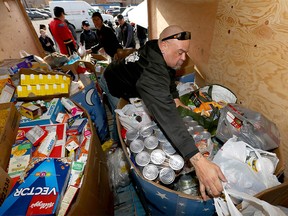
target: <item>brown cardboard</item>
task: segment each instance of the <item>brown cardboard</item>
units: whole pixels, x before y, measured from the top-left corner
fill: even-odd
[[[92,73],[96,73],[95,68],[95,67],[91,62],[79,60],[80,61],[77,61],[74,63],[70,65],[66,65],[61,67],[61,69],[65,72],[66,72],[70,70],[74,73],[72,74],[78,74],[77,71],[78,66],[80,62],[83,62],[84,63],[86,68],[88,68],[88,70]]]
[[[4,1],[0,1],[1,38],[0,60],[9,59],[15,59],[20,58],[19,50],[24,50],[28,53],[42,57],[46,56],[40,42],[37,34],[20,0],[6,0]]]
[[[99,61],[107,61],[107,58],[102,55],[98,54],[92,54],[94,53],[91,54],[92,58],[93,58]]]
[[[9,193],[11,188],[11,179],[8,174],[4,169],[0,167],[0,207],[4,201],[6,197]]]
[[[5,119],[1,119],[1,121],[5,120],[5,124],[2,131],[0,135],[0,150],[1,148],[0,155],[0,167],[1,167],[5,170],[7,169],[10,157],[12,146],[15,142],[18,129],[20,120],[20,115],[15,106],[13,103],[3,103],[5,104],[0,104],[0,112],[2,113],[3,110],[9,110],[9,114],[8,115]]]
[[[89,148],[89,152],[86,167],[84,173],[84,179],[75,202],[72,204],[71,208],[68,213],[68,215],[113,215],[114,209],[113,204],[113,194],[109,185],[109,174],[107,164],[107,159],[105,154],[102,149],[100,141],[96,133],[95,127],[92,126],[93,124],[90,117],[86,111],[84,111],[88,117],[88,121],[91,126],[92,132],[91,144]],[[83,110],[85,109],[75,102],[73,102]]]

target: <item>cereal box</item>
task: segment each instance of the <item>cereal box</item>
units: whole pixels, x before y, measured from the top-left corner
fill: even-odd
[[[44,159],[37,159],[30,163],[28,167],[25,172],[24,178],[15,184],[9,195],[4,202],[0,208],[0,215],[53,215],[57,214],[58,208],[65,189],[67,185],[70,169],[70,164],[64,159],[42,158]]]

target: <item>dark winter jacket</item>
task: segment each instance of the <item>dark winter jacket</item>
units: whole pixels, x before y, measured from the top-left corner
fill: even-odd
[[[83,30],[81,34],[80,35],[80,42],[82,45],[85,44],[85,49],[89,49],[93,46],[98,44],[98,40],[95,32],[89,29],[90,30]]]
[[[120,26],[121,31],[121,35],[122,43],[125,48],[135,48],[135,44],[134,35],[133,27],[129,24],[125,22],[122,26]]]
[[[158,45],[157,40],[153,40],[147,42],[139,51],[132,54],[120,62],[112,62],[105,70],[104,75],[110,92],[113,96],[120,97],[127,99],[131,97],[138,97],[142,98],[150,113],[173,145],[182,155],[186,159],[188,159],[198,152],[193,139],[188,132],[177,110],[173,99],[179,97],[176,89],[175,78],[175,70],[167,66]]]
[[[103,25],[100,30],[98,29],[97,28],[96,33],[98,40],[99,43],[91,48],[93,53],[97,53],[99,49],[103,47],[106,53],[112,58],[113,58],[118,48],[122,48],[117,39],[116,36],[110,27]]]

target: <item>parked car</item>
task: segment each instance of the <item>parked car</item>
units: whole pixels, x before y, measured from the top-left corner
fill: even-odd
[[[27,14],[31,20],[36,19],[48,19],[49,17],[47,14],[41,13],[37,11],[32,11],[26,10]]]
[[[38,12],[41,13],[46,14],[50,17],[52,17],[52,15],[49,9],[48,11],[44,9],[33,8],[29,8],[28,11],[34,12]]]

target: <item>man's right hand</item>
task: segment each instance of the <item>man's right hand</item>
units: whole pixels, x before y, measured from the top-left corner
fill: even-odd
[[[222,192],[223,191],[222,182],[226,182],[227,181],[224,175],[219,167],[214,163],[203,157],[201,153],[198,153],[191,158],[190,157],[190,161],[194,167],[196,172],[196,174],[199,180],[201,195],[205,202],[208,198],[206,192],[211,196],[215,197],[219,196]]]

